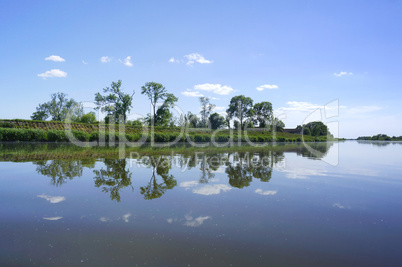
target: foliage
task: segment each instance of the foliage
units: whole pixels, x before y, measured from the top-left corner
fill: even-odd
[[[79,122],[83,123],[92,124],[90,123],[95,123],[96,121],[96,116],[94,112],[88,112],[90,113],[83,114],[79,120]]]
[[[201,118],[201,127],[206,128],[207,126],[209,117],[212,111],[215,107],[216,106],[210,103],[210,99],[206,97],[199,97],[199,100],[201,104],[201,112],[200,110]]]
[[[54,121],[65,121],[69,116],[72,121],[76,120],[82,116],[83,110],[82,105],[78,103],[72,99],[68,99],[66,94],[59,92],[51,95],[51,100],[45,103],[41,104],[36,108],[36,112],[33,113],[31,117],[34,120],[45,120],[50,117]]]
[[[209,122],[211,129],[219,129],[225,126],[226,126],[226,121],[224,117],[219,115],[218,113],[214,113],[209,116]]]
[[[132,106],[133,95],[135,94],[135,90],[132,95],[126,94],[120,89],[121,85],[121,79],[116,82],[112,82],[111,87],[107,87],[103,89],[103,93],[110,93],[104,96],[99,93],[95,94],[95,100],[97,107],[96,109],[107,113],[107,116],[112,116],[116,122],[120,122],[120,117],[122,117],[122,122],[124,123],[126,122],[127,114],[130,110]]]
[[[272,122],[273,131],[274,130],[279,132],[283,132],[285,125],[279,118],[275,117],[273,117]]]
[[[254,114],[255,118],[254,121],[257,122],[258,122],[259,128],[263,128],[267,127],[270,121],[272,121],[273,115],[272,104],[269,102],[263,102],[259,103],[256,103],[254,106]]]
[[[172,120],[173,116],[171,112],[170,113],[170,108],[173,108],[175,104],[178,100],[178,98],[172,94],[168,93],[163,85],[159,83],[151,82],[147,82],[142,88],[141,93],[147,95],[151,102],[153,110],[153,114],[149,115],[144,121],[147,125],[154,126],[172,126]],[[164,100],[164,102],[156,110],[156,106],[159,100]]]
[[[319,136],[326,136],[329,132],[327,126],[323,123],[319,121],[314,121],[316,122],[311,122],[304,125],[303,126],[303,133],[304,135]],[[308,133],[309,130],[310,134],[304,134],[306,133],[304,132]],[[306,130],[307,128],[308,130],[308,131]]]
[[[357,140],[365,140],[382,141],[402,141],[402,136],[396,137],[397,136],[393,136],[391,137],[385,134],[376,134],[378,135],[368,136],[362,136],[357,138]]]
[[[250,98],[243,95],[233,96],[229,104],[229,108],[227,109],[227,113],[230,117],[231,118],[235,117],[239,119],[241,128],[244,129],[244,120],[250,118],[254,115],[253,104],[253,100]]]
[[[153,110],[153,114],[152,118],[156,118],[156,105],[158,101],[166,99],[167,95],[167,92],[165,88],[162,84],[154,82],[148,82],[143,86],[140,88],[142,89],[141,94],[147,95],[151,102],[151,103]]]

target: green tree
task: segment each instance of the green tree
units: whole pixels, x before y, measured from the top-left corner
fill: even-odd
[[[199,97],[199,100],[201,104],[201,112],[200,110],[201,118],[201,127],[207,127],[207,122],[210,115],[212,111],[215,107],[216,106],[210,103],[210,99],[206,97]]]
[[[166,99],[168,95],[166,90],[164,86],[162,84],[154,82],[148,82],[143,86],[141,88],[141,94],[146,94],[151,102],[151,103],[153,110],[152,118],[156,118],[156,106],[157,102],[161,100]]]
[[[158,108],[155,117],[153,118],[149,113],[149,115],[145,120],[148,125],[152,125],[152,120],[154,119],[154,125],[157,126],[162,126],[166,127],[170,125],[172,121],[173,115],[170,111],[170,108],[173,108],[175,104],[178,100],[178,98],[172,94],[167,93],[164,103],[160,106]]]
[[[270,102],[260,102],[262,103],[257,103],[254,105],[254,109],[255,121],[258,122],[260,128],[264,128],[268,126],[268,121],[269,123],[272,119],[273,114],[272,105]]]
[[[243,129],[245,125],[244,121],[250,118],[254,115],[253,104],[253,100],[250,98],[243,95],[238,95],[240,96],[235,96],[231,99],[227,113],[230,117],[231,118],[235,117],[239,119],[241,128]]]
[[[188,112],[188,113],[185,117],[186,125],[187,123],[188,128],[197,128],[199,125],[199,118],[194,114],[190,112]]]
[[[81,119],[80,117],[79,122],[83,123],[92,124],[90,123],[95,123],[96,121],[96,116],[94,112],[90,112],[88,113],[87,113],[81,116]]]
[[[54,121],[65,121],[69,115],[71,120],[75,121],[82,116],[83,112],[82,105],[72,99],[68,99],[66,94],[59,92],[51,95],[51,100],[45,103],[39,105],[36,109],[37,111],[33,113],[34,114],[30,117],[34,120],[45,120],[50,117]]]
[[[224,127],[226,125],[226,121],[224,117],[219,115],[218,113],[214,113],[209,116],[209,122],[212,129],[218,129]]]
[[[120,116],[124,117],[122,123],[126,123],[127,114],[130,110],[132,106],[132,102],[135,91],[130,95],[125,93],[120,89],[121,85],[121,79],[116,82],[112,82],[111,87],[107,87],[103,89],[103,93],[110,93],[106,95],[102,95],[99,93],[95,93],[95,100],[97,107],[96,109],[107,113],[107,116],[112,116],[116,121],[120,121]]]
[[[283,132],[284,130],[285,125],[283,121],[282,121],[278,118],[277,117],[273,117],[272,121],[272,125],[273,129],[277,130],[275,131]]]

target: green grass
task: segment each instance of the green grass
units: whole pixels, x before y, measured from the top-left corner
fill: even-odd
[[[246,142],[287,142],[289,143],[302,141],[302,135],[296,134],[278,132],[274,135],[273,133],[259,129],[245,132],[239,132],[236,130],[221,130],[212,138],[213,131],[208,129],[187,129],[185,134],[180,127],[155,127],[153,130],[153,142],[172,142],[176,140],[181,143],[188,142],[227,142],[231,140],[235,142],[239,141]],[[24,141],[47,142],[69,142],[70,138],[63,122],[20,120],[0,120],[0,141]],[[81,141],[100,141],[119,140],[119,126],[115,125],[111,126],[99,124],[93,124],[73,123],[70,125],[72,136]],[[142,127],[125,126],[124,137],[128,142],[136,142],[140,140],[144,140],[149,143],[152,139],[150,128]],[[304,141],[311,142],[316,142],[327,141],[325,136],[316,137],[310,136],[304,136]]]

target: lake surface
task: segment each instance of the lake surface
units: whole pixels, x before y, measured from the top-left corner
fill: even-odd
[[[402,143],[348,141],[337,144],[324,144],[318,148],[323,154],[315,156],[301,145],[247,152],[188,153],[153,156],[141,156],[134,153],[131,158],[120,159],[112,157],[102,158],[62,159],[33,158],[20,163],[5,156],[0,164],[0,266],[44,265],[49,266],[111,266],[284,266],[398,266],[402,260]]]

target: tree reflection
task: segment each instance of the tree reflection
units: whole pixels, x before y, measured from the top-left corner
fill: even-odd
[[[89,168],[93,168],[95,164],[96,159],[87,159],[83,160],[48,160],[32,162],[37,165],[36,172],[42,175],[47,176],[51,178],[51,184],[56,186],[60,186],[68,181],[66,180],[71,180],[76,177],[81,177],[83,173],[83,168],[85,167]]]
[[[158,157],[150,156],[152,157],[143,157],[141,162],[148,167],[152,169],[152,173],[151,178],[147,186],[140,187],[141,194],[145,197],[143,198],[149,200],[160,198],[167,190],[172,189],[177,185],[177,181],[175,180],[173,175],[169,174],[169,170],[172,168],[171,164],[171,160],[167,157],[162,156]],[[158,183],[157,176],[160,176],[164,182]]]
[[[131,178],[132,174],[127,167],[127,159],[103,159],[103,163],[105,164],[106,168],[102,168],[99,170],[94,170],[95,177],[94,178],[96,187],[102,187],[102,192],[110,193],[110,198],[119,202],[121,198],[120,195],[120,189],[130,186],[133,188],[131,184]]]
[[[228,176],[229,180],[229,184],[233,187],[239,188],[248,187],[252,181],[253,177],[259,179],[263,182],[267,182],[271,179],[273,170],[274,164],[278,163],[284,159],[283,153],[254,153],[252,156],[248,153],[235,153],[229,156],[230,160],[227,162],[227,166],[225,172]]]

